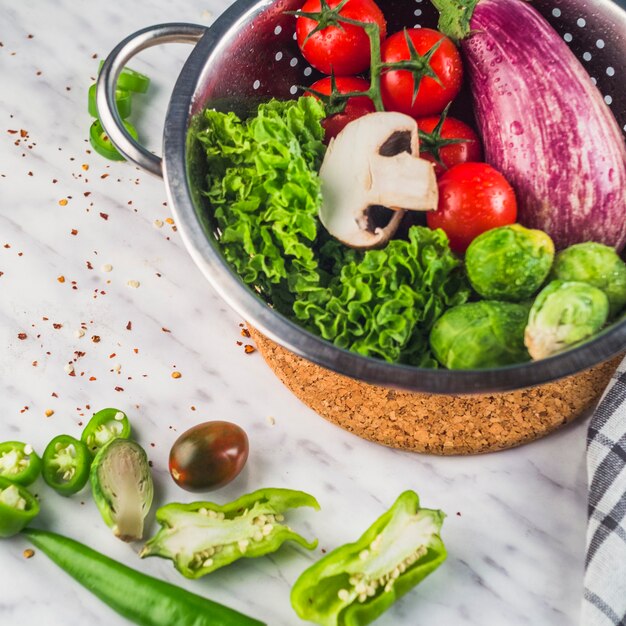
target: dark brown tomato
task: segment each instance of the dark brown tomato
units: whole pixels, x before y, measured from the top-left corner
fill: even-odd
[[[248,439],[245,431],[236,424],[224,421],[210,421],[196,426],[188,430],[177,439],[170,452],[169,467],[172,478],[180,487],[189,491],[205,491],[214,490],[224,486],[237,477],[247,461],[249,449]]]

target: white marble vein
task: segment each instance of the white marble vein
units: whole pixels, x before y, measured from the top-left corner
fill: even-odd
[[[162,183],[125,164],[110,164],[86,152],[89,123],[85,93],[98,64],[91,55],[103,56],[122,38],[142,26],[169,21],[209,22],[231,3],[227,0],[179,0],[20,2],[0,0],[0,232],[0,439],[30,440],[40,452],[51,437],[61,432],[76,434],[90,407],[119,406],[131,414],[138,438],[153,459],[158,502],[194,499],[174,486],[167,473],[167,455],[177,432],[206,419],[230,419],[242,425],[251,436],[251,458],[242,476],[214,497],[221,502],[264,485],[305,489],[319,497],[323,512],[297,512],[293,526],[320,538],[320,548],[331,549],[358,536],[407,487],[419,491],[424,505],[447,511],[443,535],[451,555],[443,567],[377,622],[382,626],[433,624],[440,626],[568,626],[575,623],[581,591],[585,525],[584,422],[580,422],[541,442],[513,451],[476,458],[439,459],[396,452],[360,440],[321,420],[287,392],[255,353],[248,357],[238,345],[240,320],[215,295],[187,255],[177,234],[168,223],[158,230],[152,224],[169,216]],[[186,581],[166,562],[155,559],[139,562],[134,548],[115,540],[101,520],[87,492],[65,500],[37,482],[43,512],[37,524],[81,540],[123,562],[258,617],[273,626],[290,626],[299,623],[289,605],[289,590],[299,573],[319,555],[288,546],[273,557],[242,562],[199,582]],[[63,626],[124,624],[123,620],[60,571],[40,553],[28,561],[21,555],[27,543],[18,537],[0,544],[0,624]],[[168,94],[188,50],[182,45],[147,52],[133,65],[155,78],[152,96],[137,100],[139,130],[146,143],[156,151]],[[77,352],[86,353],[75,362],[76,376],[67,376],[63,367]],[[129,279],[141,282],[138,290],[126,286]],[[83,338],[74,335],[83,323],[87,331]],[[27,138],[6,131],[27,130]],[[183,378],[170,378],[175,366]]]

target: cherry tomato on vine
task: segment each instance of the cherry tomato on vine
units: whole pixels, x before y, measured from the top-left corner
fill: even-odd
[[[169,460],[170,473],[177,484],[188,491],[207,491],[220,488],[233,480],[241,472],[248,458],[249,446],[246,432],[235,424],[223,421],[212,421],[200,424],[188,430],[179,437],[171,448]]]
[[[420,157],[435,163],[435,172],[438,177],[452,167],[461,163],[483,161],[482,145],[478,136],[472,128],[460,120],[448,116],[442,122],[440,117],[433,116],[417,119],[420,133]]]
[[[416,118],[438,114],[459,94],[463,77],[463,68],[460,53],[452,41],[440,32],[425,28],[403,30],[388,38],[383,45],[382,58],[384,63],[397,62],[410,62],[412,69],[391,69],[384,72],[381,79],[381,89],[385,110],[401,112]]]
[[[374,104],[368,97],[362,96],[348,98],[343,112],[330,115],[321,122],[325,130],[325,144],[338,135],[349,122],[376,111]],[[355,77],[335,77],[335,90],[342,94],[353,92],[363,92],[369,89],[370,83],[363,79]],[[310,90],[331,96],[333,78],[326,77],[311,85]],[[312,95],[316,97],[315,93],[308,92],[304,95]]]
[[[344,0],[306,0],[301,10],[304,13],[317,14],[315,18],[298,16],[296,28],[298,45],[304,57],[314,67],[327,75],[333,73],[337,76],[349,76],[369,70],[371,56],[369,38],[363,27],[339,22],[337,17],[341,16],[362,22],[379,24],[381,42],[386,36],[386,22],[382,12],[373,0],[348,0],[344,5]],[[342,3],[344,6],[337,10]]]
[[[517,205],[514,190],[502,174],[486,163],[463,163],[453,167],[442,175],[438,182],[439,188],[439,203],[438,210],[427,214],[427,224],[431,229],[442,228],[449,237],[451,250],[461,255],[476,237],[484,232],[494,228],[515,223],[517,216]]]

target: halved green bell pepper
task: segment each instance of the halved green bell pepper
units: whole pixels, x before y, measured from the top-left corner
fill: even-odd
[[[91,453],[94,457],[100,449],[111,440],[116,438],[127,439],[130,437],[131,431],[130,423],[125,413],[115,408],[106,408],[95,413],[85,427],[82,433],[81,440],[88,448]]]
[[[22,442],[14,441],[0,442],[0,476],[4,477],[14,482],[24,486],[28,486],[34,482],[41,472],[42,462],[40,458],[34,451],[30,445]]]
[[[304,572],[295,583],[291,595],[292,606],[300,618],[311,621],[321,626],[363,626],[375,620],[395,602],[440,565],[446,559],[446,551],[439,534],[445,515],[440,511],[420,508],[418,495],[411,490],[401,494],[389,511],[383,514],[357,541],[335,549]]]
[[[0,537],[10,537],[18,533],[39,514],[40,509],[39,504],[32,494],[24,487],[12,482],[4,477],[0,477]]]
[[[289,509],[306,506],[319,510],[319,504],[313,496],[300,491],[268,488],[259,490],[222,506],[209,502],[197,502],[189,504],[170,504],[160,508],[156,514],[156,519],[162,526],[157,535],[148,541],[140,553],[141,557],[157,556],[173,560],[176,568],[187,578],[198,578],[244,557],[253,558],[272,553],[279,549],[285,541],[291,540],[308,549],[315,549],[318,540],[309,542],[283,523],[284,519],[282,513]]]

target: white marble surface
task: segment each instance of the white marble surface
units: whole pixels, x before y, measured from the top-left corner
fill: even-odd
[[[442,533],[451,555],[445,565],[377,622],[382,626],[433,624],[440,626],[567,626],[576,623],[582,584],[586,498],[584,466],[585,421],[523,449],[475,458],[433,458],[392,451],[360,440],[323,421],[288,393],[256,354],[248,355],[238,346],[240,321],[216,296],[191,261],[171,226],[155,229],[153,222],[169,217],[162,183],[124,163],[109,163],[87,152],[86,90],[98,64],[92,55],[104,56],[122,37],[141,27],[168,20],[207,23],[229,4],[228,0],[178,0],[19,2],[0,0],[0,222],[0,439],[29,440],[40,452],[51,437],[62,432],[77,435],[90,407],[118,406],[130,413],[138,439],[153,460],[158,502],[194,499],[174,486],[167,473],[167,455],[177,432],[208,419],[228,419],[243,425],[251,439],[251,457],[244,474],[214,497],[221,502],[265,485],[305,489],[318,497],[324,511],[298,513],[294,526],[320,538],[320,548],[330,549],[355,538],[407,488],[418,490],[424,504],[449,513]],[[289,604],[289,590],[299,573],[320,555],[288,546],[272,557],[242,562],[196,583],[184,580],[166,560],[139,561],[133,548],[114,539],[101,520],[88,492],[67,500],[37,482],[43,512],[36,525],[66,534],[145,572],[171,581],[278,626],[298,624]],[[17,537],[0,544],[0,624],[67,626],[126,623],[40,554],[27,561],[22,554],[28,543]],[[145,53],[133,65],[154,77],[152,96],[140,99],[139,131],[156,150],[168,93],[188,50],[184,45]],[[85,352],[75,363],[76,376],[67,376],[63,366],[76,357],[76,351]],[[84,322],[87,334],[78,340],[74,333]],[[141,282],[136,290],[126,285],[129,279]],[[183,376],[177,381],[170,376],[175,367]],[[102,271],[103,263],[114,266],[110,274]]]

